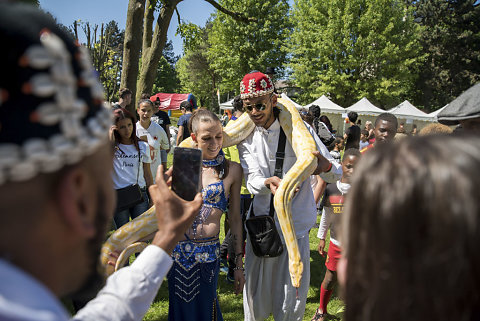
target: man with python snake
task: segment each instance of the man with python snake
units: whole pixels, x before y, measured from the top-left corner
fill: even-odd
[[[245,320],[263,320],[272,313],[275,320],[302,320],[309,286],[310,274],[309,264],[310,254],[308,233],[316,221],[316,209],[312,191],[308,180],[299,184],[296,193],[291,202],[291,213],[294,231],[303,267],[303,275],[296,289],[290,280],[289,269],[289,254],[286,250],[278,257],[270,258],[256,257],[252,250],[249,238],[247,237],[245,260],[246,283],[244,290],[244,308]],[[268,215],[271,194],[275,194],[282,180],[274,175],[275,158],[280,130],[279,114],[286,112],[277,108],[277,99],[271,79],[260,71],[246,74],[241,83],[241,95],[245,110],[255,125],[253,132],[238,146],[241,164],[244,171],[247,187],[254,197],[252,206],[256,216]],[[313,174],[319,174],[326,182],[333,182],[341,177],[341,166],[335,162],[310,126],[305,125],[316,144],[317,167]],[[283,170],[284,175],[293,167],[299,156],[295,154],[290,138],[286,143]],[[301,118],[292,118],[292,127],[301,126]],[[278,228],[279,222],[276,213],[277,228],[283,241],[283,229]],[[306,136],[299,139],[306,140]]]

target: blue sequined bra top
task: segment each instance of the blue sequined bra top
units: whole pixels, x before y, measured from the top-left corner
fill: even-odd
[[[191,227],[191,232],[193,236],[193,239],[197,239],[197,235],[201,237],[202,235],[202,227],[212,212],[213,208],[217,208],[224,212],[227,210],[228,201],[225,195],[223,181],[219,181],[209,185],[202,189],[202,194],[203,202],[202,206],[193,223]],[[198,227],[199,231],[196,231]]]
[[[219,181],[209,185],[202,189],[203,207],[212,207],[220,209],[223,213],[227,209],[228,201],[225,194],[225,190],[224,186],[223,181]]]

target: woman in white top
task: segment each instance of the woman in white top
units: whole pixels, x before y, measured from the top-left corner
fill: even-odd
[[[115,189],[120,189],[131,185],[138,184],[141,189],[144,201],[130,208],[115,212],[114,219],[117,228],[129,222],[130,218],[133,219],[140,215],[144,212],[152,205],[147,194],[147,189],[153,182],[150,166],[151,161],[148,144],[138,139],[136,135],[136,121],[135,117],[125,109],[121,108],[114,111],[114,124],[111,128],[110,138],[114,143],[114,150],[113,171],[112,176]]]

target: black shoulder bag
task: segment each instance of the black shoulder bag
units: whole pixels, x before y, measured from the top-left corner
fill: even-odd
[[[139,164],[137,170],[137,179],[136,183],[128,186],[124,188],[118,189],[116,190],[117,194],[117,203],[116,212],[118,212],[132,207],[143,202],[144,200],[141,190],[138,184],[139,169],[141,165],[140,155],[140,151],[138,151],[139,160]]]
[[[270,200],[270,208],[268,216],[255,216],[253,209],[253,201],[250,210],[250,217],[244,222],[248,233],[254,254],[259,257],[276,257],[283,253],[283,245],[275,224],[274,215],[273,193]],[[285,155],[284,150],[285,149],[286,137],[282,128],[281,127],[277,151],[274,175],[282,179],[283,171],[283,163]]]

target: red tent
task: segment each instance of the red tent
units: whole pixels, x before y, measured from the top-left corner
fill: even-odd
[[[158,109],[165,110],[176,110],[180,108],[180,104],[184,101],[188,100],[190,94],[186,94],[166,93],[158,93],[150,97],[151,102],[155,102],[158,98],[160,101],[160,108]]]

